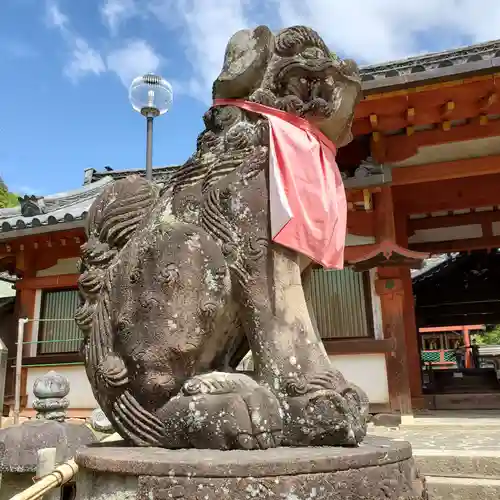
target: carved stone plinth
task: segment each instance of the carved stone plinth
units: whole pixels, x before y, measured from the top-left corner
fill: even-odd
[[[416,469],[409,443],[370,438],[358,448],[317,447],[313,448],[279,448],[261,451],[168,450],[156,448],[136,448],[96,445],[80,450],[77,454],[76,460],[80,468],[77,485],[77,500],[104,499],[162,499],[219,500],[281,499],[296,500],[376,499],[427,500],[425,482]]]

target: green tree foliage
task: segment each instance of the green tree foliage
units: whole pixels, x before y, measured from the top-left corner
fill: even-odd
[[[14,207],[18,205],[18,196],[14,193],[10,192],[0,176],[0,209],[5,208]]]
[[[484,332],[480,333],[474,335],[474,338],[479,345],[500,345],[500,325],[486,325],[486,329]]]

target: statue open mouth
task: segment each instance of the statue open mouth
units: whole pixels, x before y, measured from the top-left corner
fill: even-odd
[[[353,108],[360,99],[361,84],[357,67],[354,62],[322,57],[314,59],[301,56],[296,56],[285,59],[279,63],[279,68],[276,73],[277,93],[285,96],[281,101],[281,107],[286,111],[291,112],[309,120],[313,123],[331,140],[339,147],[344,145],[350,141],[350,124],[352,120]]]

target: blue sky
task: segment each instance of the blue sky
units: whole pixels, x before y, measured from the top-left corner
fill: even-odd
[[[196,137],[202,127],[201,117],[209,104],[211,83],[220,71],[225,45],[230,35],[239,29],[266,23],[274,30],[297,23],[310,25],[319,31],[334,51],[364,63],[377,62],[477,42],[500,38],[500,2],[496,0],[423,0],[412,2],[397,0],[307,0],[64,0],[0,0],[0,56],[4,69],[0,81],[0,174],[12,191],[30,194],[48,194],[75,188],[82,184],[84,169],[111,166],[115,169],[143,168],[145,160],[145,124],[143,118],[132,110],[128,101],[127,89],[132,77],[154,70],[173,83],[174,99],[172,111],[155,121],[154,165],[181,164],[194,151]]]

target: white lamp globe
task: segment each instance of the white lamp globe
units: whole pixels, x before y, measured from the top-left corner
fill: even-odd
[[[135,78],[131,84],[129,91],[129,100],[134,110],[146,116],[156,117],[165,113],[171,108],[173,100],[173,90],[171,84],[166,80],[160,76],[149,73]]]

